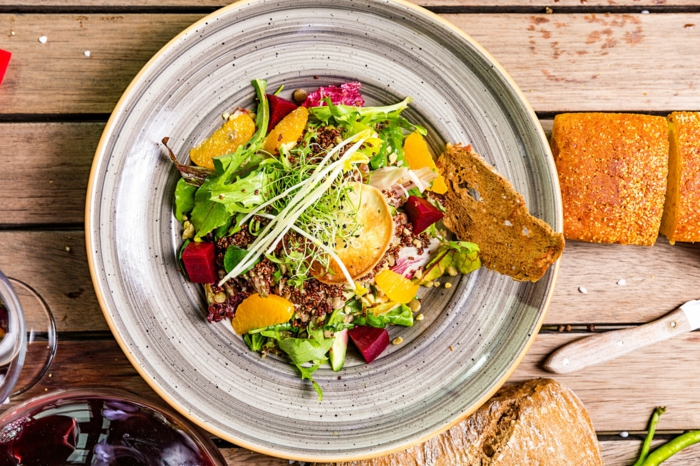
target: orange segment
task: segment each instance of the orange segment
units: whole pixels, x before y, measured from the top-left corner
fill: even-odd
[[[263,297],[256,293],[244,299],[238,307],[232,322],[233,330],[239,335],[243,335],[251,330],[287,322],[294,315],[294,306],[290,301],[280,296],[274,295],[270,295]]]
[[[405,158],[412,170],[416,170],[424,167],[428,167],[437,173],[437,168],[430,152],[427,144],[423,137],[419,133],[415,132],[405,138],[403,147]],[[447,186],[444,181],[442,175],[438,174],[438,176],[434,181],[430,190],[438,194],[443,194],[447,192]]]
[[[419,285],[413,283],[408,279],[399,274],[388,269],[384,269],[375,276],[375,283],[381,290],[391,301],[406,304],[415,298],[419,288]]]
[[[272,154],[279,151],[281,145],[289,145],[290,148],[294,146],[297,141],[302,135],[308,120],[308,111],[306,107],[298,107],[282,119],[271,131],[266,138],[264,144],[264,150]]]
[[[255,123],[248,113],[243,113],[235,118],[225,122],[223,126],[214,132],[214,134],[202,142],[194,148],[190,150],[190,159],[198,166],[214,169],[212,157],[228,154],[233,152],[241,145],[246,143],[251,139],[255,132]]]

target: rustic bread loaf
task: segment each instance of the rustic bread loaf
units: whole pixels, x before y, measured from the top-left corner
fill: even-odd
[[[669,167],[665,206],[661,226],[661,231],[669,240],[672,245],[677,241],[686,242],[693,242],[700,241],[700,113],[692,112],[674,112],[668,116],[670,149],[669,158]]]
[[[581,240],[590,242],[653,245],[657,238],[663,212],[668,168],[668,132],[665,118],[646,115],[590,113],[556,115],[554,122],[551,145],[559,176],[564,210],[564,233],[567,239]]]
[[[474,242],[479,246],[481,262],[488,268],[522,281],[535,281],[542,277],[549,266],[559,258],[564,248],[563,235],[553,231],[547,223],[529,214],[522,195],[515,191],[510,183],[500,175],[475,152],[470,145],[449,145],[437,163],[448,187],[444,200],[446,211],[443,222],[460,240]]]
[[[603,466],[601,452],[594,429],[586,410],[575,394],[554,380],[546,379],[536,379],[501,388],[490,400],[473,414],[444,433],[424,443],[401,452],[378,458],[344,464],[348,466],[572,466]]]

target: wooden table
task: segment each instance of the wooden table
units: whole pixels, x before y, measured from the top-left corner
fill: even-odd
[[[0,270],[33,286],[49,305],[57,321],[60,345],[49,375],[15,403],[57,388],[96,384],[122,387],[155,399],[156,395],[131,366],[110,333],[98,305],[88,271],[84,241],[84,202],[88,175],[99,136],[119,96],[146,61],[172,37],[199,18],[225,4],[226,0],[0,0],[0,46],[14,55],[0,91]],[[700,0],[421,0],[421,4],[441,14],[475,38],[501,62],[525,92],[547,131],[554,114],[567,111],[641,112],[662,115],[674,110],[700,110]],[[545,356],[556,347],[594,331],[638,325],[665,314],[686,300],[700,298],[700,245],[682,244],[671,246],[661,237],[653,248],[569,242],[564,253],[557,290],[545,324],[528,355],[512,377],[513,381],[550,376],[540,368]],[[700,333],[691,333],[572,375],[554,377],[575,391],[590,411],[608,465],[631,465],[652,409],[659,404],[669,407],[658,428],[663,439],[687,429],[700,429]],[[220,441],[230,465],[287,465],[288,461],[260,456]],[[700,445],[674,457],[668,465],[700,464]],[[23,296],[27,309],[39,305],[35,297]],[[616,284],[624,277],[626,286]]]

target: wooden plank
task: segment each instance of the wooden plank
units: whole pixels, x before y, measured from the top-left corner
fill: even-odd
[[[0,267],[5,275],[28,284],[46,301],[54,316],[58,331],[94,331],[109,330],[98,305],[90,277],[87,262],[83,231],[60,231],[38,232],[4,231],[0,233]],[[22,302],[29,310],[36,309],[41,304],[25,291]]]
[[[640,350],[604,364],[589,367],[577,373],[562,375],[554,375],[543,370],[541,366],[545,359],[554,349],[582,336],[565,334],[540,334],[520,365],[509,381],[521,381],[539,377],[553,378],[564,384],[576,393],[588,410],[596,430],[609,432],[632,431],[642,431],[646,429],[649,417],[656,406],[666,406],[667,410],[661,419],[659,430],[677,430],[696,429],[700,428],[700,392],[691,388],[696,386],[700,373],[697,363],[697,355],[700,350],[700,333],[693,332]]]
[[[700,70],[695,66],[694,53],[700,46],[700,14],[597,14],[526,15],[522,14],[451,14],[443,16],[473,36],[503,64],[526,94],[536,111],[550,112],[594,110],[609,111],[657,111],[700,108],[700,93],[695,91],[700,79]],[[171,38],[202,15],[193,14],[43,15],[20,15],[2,14],[0,18],[0,30],[10,31],[0,37],[0,48],[12,51],[14,56],[0,92],[0,110],[2,114],[51,113],[109,113],[130,81],[150,57]],[[652,63],[650,57],[663,58],[663,67]],[[42,45],[37,38],[46,35],[49,41]],[[89,59],[82,54],[87,49],[92,53]]]
[[[413,3],[430,8],[442,7],[451,8],[482,8],[487,7],[492,9],[497,7],[506,8],[543,8],[550,7],[556,11],[557,8],[581,8],[579,9],[634,7],[640,9],[645,8],[692,7],[698,5],[698,0],[565,0],[418,0]],[[13,7],[110,7],[158,7],[162,8],[173,7],[223,7],[232,2],[225,0],[86,0],[0,0],[0,6]]]
[[[689,299],[697,299],[697,284],[700,280],[700,244],[680,244],[671,246],[662,238],[653,248],[569,242],[563,255],[561,271],[551,308],[544,325],[642,323],[658,318]],[[95,331],[108,329],[97,303],[89,274],[82,231],[48,231],[32,232],[4,231],[0,234],[0,262],[3,272],[30,285],[45,299],[54,313],[59,331]],[[34,299],[27,298],[27,305],[35,308],[40,304]],[[627,281],[625,287],[616,284],[623,278]],[[578,291],[581,285],[587,289],[587,295]]]
[[[0,123],[0,139],[3,143],[3,149],[0,153],[0,197],[3,201],[3,213],[0,224],[75,224],[84,222],[85,194],[94,152],[104,127],[104,123]]]
[[[660,431],[678,431],[700,428],[700,392],[692,389],[700,376],[696,354],[689,350],[696,346],[700,352],[700,333],[696,332],[664,342],[605,364],[591,367],[576,374],[552,376],[538,367],[551,350],[577,337],[564,334],[541,334],[511,379],[512,382],[541,377],[555,378],[577,394],[588,410],[597,432],[644,431],[653,408],[660,405],[668,407],[658,426]],[[159,399],[130,364],[114,340],[87,340],[83,341],[59,341],[58,352],[49,372],[31,391],[11,402],[18,402],[48,391],[65,387],[99,385],[125,388],[153,400]]]

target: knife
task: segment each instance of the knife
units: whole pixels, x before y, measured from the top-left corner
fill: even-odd
[[[700,328],[700,299],[687,302],[672,312],[659,319],[637,327],[606,332],[580,339],[565,345],[554,351],[544,363],[544,368],[550,372],[563,374],[577,371],[591,365],[606,362],[651,344],[669,339],[679,334],[685,333]]]

